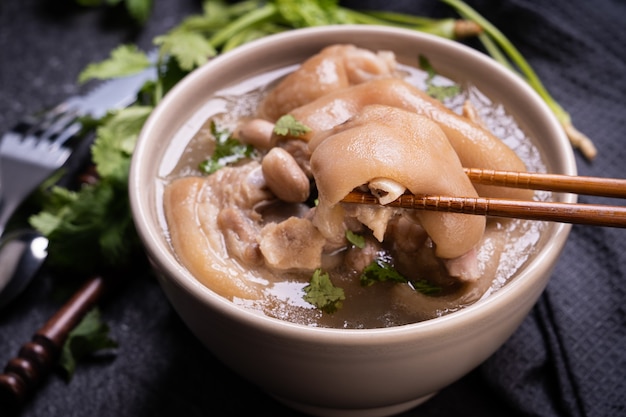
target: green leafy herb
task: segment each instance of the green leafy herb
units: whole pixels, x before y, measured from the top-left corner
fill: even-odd
[[[362,286],[370,286],[378,282],[386,282],[388,281],[400,283],[406,283],[407,279],[395,270],[391,264],[383,259],[377,258],[370,263],[363,271],[360,277],[360,282]]]
[[[129,14],[140,23],[145,23],[149,17],[153,4],[153,0],[123,0],[127,10],[128,10]],[[122,0],[106,0],[110,3],[118,3]]]
[[[200,33],[182,29],[174,29],[165,35],[156,37],[153,42],[161,47],[160,52],[176,58],[181,68],[185,71],[190,71],[196,67],[200,66],[207,62],[211,57],[215,56],[217,52],[206,38]]]
[[[276,0],[275,3],[281,16],[289,22],[296,28],[315,26],[330,25],[342,19],[338,5],[338,0],[297,1],[291,0]]]
[[[465,19],[472,21],[484,29],[478,38],[492,58],[508,68],[516,72],[537,92],[552,111],[561,124],[573,147],[578,148],[587,159],[594,159],[597,154],[597,150],[591,139],[577,129],[573,125],[570,114],[551,96],[532,67],[510,40],[497,28],[475,10],[462,0],[440,0],[455,9],[458,14]]]
[[[309,284],[303,288],[305,294],[303,297],[304,300],[325,312],[330,314],[335,312],[342,306],[342,302],[345,298],[344,290],[339,287],[335,287],[331,281],[328,273],[324,273],[318,268],[314,273]]]
[[[361,235],[357,234],[350,230],[346,230],[346,239],[355,246],[361,249],[365,247],[365,238]]]
[[[139,132],[153,109],[151,106],[143,106],[135,105],[108,115],[103,119],[97,130],[97,139],[92,147],[92,157],[101,178],[112,178],[119,181],[127,181],[131,158]]]
[[[89,64],[79,75],[78,80],[80,84],[93,79],[107,79],[131,75],[139,72],[153,65],[145,53],[141,51],[134,45],[120,45],[112,51],[109,58],[97,63]]]
[[[456,97],[461,92],[461,88],[459,84],[445,85],[439,85],[434,82],[437,74],[428,59],[424,55],[419,55],[419,65],[423,70],[427,72],[426,87],[426,93],[432,97],[442,101],[448,98]]]
[[[136,251],[140,249],[139,242],[130,213],[127,184],[131,157],[139,131],[152,110],[150,106],[133,106],[108,115],[99,121],[96,139],[92,147],[92,154],[99,180],[94,184],[85,185],[75,192],[59,187],[54,187],[48,192],[48,196],[41,211],[29,219],[30,224],[49,238],[48,260],[53,266],[64,267],[83,272],[100,268],[119,267],[128,264]]]
[[[233,138],[228,130],[219,130],[215,122],[211,122],[211,132],[215,139],[215,149],[210,159],[205,160],[200,164],[199,169],[206,174],[211,174],[223,167],[254,155],[255,151],[251,145],[246,145]]]
[[[442,289],[440,286],[437,286],[424,279],[410,282],[410,285],[417,291],[423,294],[428,295],[435,295],[441,293]]]
[[[431,283],[427,280],[408,280],[398,272],[394,268],[392,265],[383,259],[377,258],[368,265],[363,271],[360,277],[361,286],[370,286],[378,282],[409,283],[414,290],[426,295],[434,295],[441,292],[442,288]]]
[[[126,10],[131,17],[141,24],[145,23],[149,17],[152,7],[153,0],[75,0],[77,4],[82,5],[80,6],[95,7],[105,5],[110,7],[120,5],[118,4],[123,4]]]
[[[287,114],[280,117],[275,124],[273,132],[278,135],[282,136],[286,136],[288,135],[297,137],[305,134],[311,131],[311,129],[296,119],[291,115]]]
[[[65,370],[68,380],[71,380],[78,362],[82,359],[99,351],[106,349],[116,348],[119,345],[109,337],[109,328],[101,319],[100,312],[96,307],[86,314],[79,324],[71,331],[62,349],[59,361],[60,366]]]

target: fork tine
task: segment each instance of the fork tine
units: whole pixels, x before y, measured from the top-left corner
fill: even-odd
[[[77,121],[79,111],[73,102],[65,102],[41,114],[25,119],[10,131],[4,134],[0,143],[0,171],[2,179],[2,194],[0,198],[0,234],[2,233],[14,211],[23,200],[47,178],[63,166],[68,160],[74,147],[64,146],[67,141],[81,130],[81,126]],[[21,179],[16,181],[12,176]]]
[[[70,108],[65,113],[61,114],[38,135],[38,147],[49,150],[51,151],[60,147],[71,137],[79,132],[81,128],[81,126],[77,119],[79,115],[79,110],[76,108]]]

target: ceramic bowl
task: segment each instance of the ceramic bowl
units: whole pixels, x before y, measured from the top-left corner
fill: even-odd
[[[162,191],[156,179],[163,167],[173,161],[164,160],[167,150],[181,133],[198,128],[198,114],[213,92],[258,74],[301,62],[330,44],[347,43],[374,50],[393,50],[400,61],[414,62],[418,52],[424,54],[440,73],[454,80],[471,82],[495,101],[501,102],[536,143],[550,172],[575,175],[576,169],[572,150],[558,123],[543,102],[521,79],[483,54],[461,44],[413,31],[372,26],[340,26],[296,30],[255,41],[218,57],[189,75],[168,93],[145,124],[134,152],[130,176],[130,198],[137,229],[165,294],[184,322],[214,355],[235,371],[289,406],[306,413],[323,416],[383,416],[402,412],[423,402],[479,365],[497,350],[517,328],[544,290],[570,230],[569,224],[549,223],[538,250],[509,283],[487,298],[452,314],[419,323],[383,329],[354,330],[307,327],[263,316],[235,305],[198,282],[179,262],[164,233],[159,196]],[[574,196],[556,195],[555,200],[574,202]]]

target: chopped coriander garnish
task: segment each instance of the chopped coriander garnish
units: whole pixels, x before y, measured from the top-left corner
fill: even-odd
[[[411,281],[410,280],[410,284],[413,289],[423,294],[428,295],[434,295],[439,293],[443,290],[441,287],[434,285],[428,281],[424,279],[421,280]]]
[[[324,273],[318,268],[314,273],[309,284],[303,288],[305,294],[303,297],[304,300],[325,312],[330,314],[335,312],[342,306],[342,302],[345,298],[344,290],[339,287],[335,287],[331,281],[328,273]]]
[[[389,281],[399,283],[408,283],[415,290],[426,295],[434,295],[441,292],[442,288],[431,283],[427,280],[423,279],[415,281],[413,280],[409,281],[397,271],[394,268],[391,264],[382,259],[377,258],[368,265],[363,271],[360,277],[361,286],[370,286],[377,282],[382,282]]]
[[[109,337],[109,327],[101,319],[99,309],[96,307],[86,314],[79,324],[70,332],[68,338],[63,346],[59,362],[61,366],[66,372],[68,380],[72,378],[78,361],[87,356],[101,350],[114,348],[119,345]]]
[[[223,167],[237,162],[242,159],[251,157],[254,153],[254,148],[250,145],[246,145],[233,138],[228,130],[220,130],[213,120],[210,127],[211,132],[215,139],[215,149],[211,158],[204,161],[200,164],[199,169],[206,174],[211,174]]]
[[[361,249],[364,248],[365,244],[365,238],[361,235],[355,233],[350,230],[346,230],[346,239],[352,244],[357,247]]]
[[[79,75],[78,79],[79,83],[83,83],[93,79],[107,79],[131,75],[150,67],[152,64],[150,60],[143,51],[140,51],[136,45],[121,45],[112,50],[110,54],[110,58],[97,63],[91,63],[84,68]]]
[[[300,122],[291,115],[287,114],[279,118],[276,123],[274,129],[274,133],[281,136],[285,136],[289,135],[298,137],[303,135],[312,130],[307,126]]]
[[[377,258],[370,263],[363,271],[360,277],[361,286],[370,286],[377,282],[382,282],[389,281],[401,283],[406,283],[407,279],[395,270],[391,264],[379,258]]]
[[[217,54],[217,52],[206,38],[206,37],[199,33],[186,30],[182,27],[169,31],[167,34],[155,37],[154,43],[161,47],[159,52],[175,56],[181,69],[185,71],[190,71],[206,63],[209,59]]]
[[[426,92],[428,95],[441,101],[456,96],[460,93],[461,89],[458,84],[448,85],[435,85],[434,80],[437,74],[427,58],[423,55],[419,55],[419,64],[420,68],[427,72],[426,87]]]

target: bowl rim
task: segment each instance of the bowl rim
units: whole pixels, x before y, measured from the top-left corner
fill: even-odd
[[[185,77],[172,88],[154,110],[144,125],[138,139],[131,163],[129,182],[129,195],[134,221],[149,258],[171,277],[171,283],[192,294],[204,303],[210,304],[221,313],[250,326],[260,327],[274,334],[298,333],[298,337],[319,342],[323,340],[331,344],[376,344],[380,338],[371,336],[386,334],[398,341],[415,337],[415,332],[424,336],[447,329],[460,329],[477,321],[486,321],[489,312],[510,302],[518,291],[529,291],[529,286],[536,285],[530,274],[550,273],[544,268],[558,256],[566,240],[572,225],[561,223],[555,224],[553,234],[545,242],[544,249],[532,260],[508,283],[489,296],[459,310],[437,318],[415,323],[385,328],[361,329],[345,329],[310,327],[266,316],[235,304],[204,286],[180,265],[173,254],[165,246],[159,238],[158,221],[150,221],[148,203],[141,198],[142,180],[145,163],[142,159],[149,146],[151,136],[158,132],[159,120],[176,99],[194,86],[216,67],[229,64],[256,49],[287,40],[297,42],[312,36],[330,37],[334,34],[369,35],[385,35],[409,38],[416,42],[424,42],[461,55],[509,80],[538,110],[552,130],[553,136],[565,152],[562,156],[566,173],[576,176],[576,162],[568,141],[555,116],[538,94],[517,75],[479,51],[458,42],[414,30],[370,25],[334,25],[291,30],[257,39],[217,56]]]

